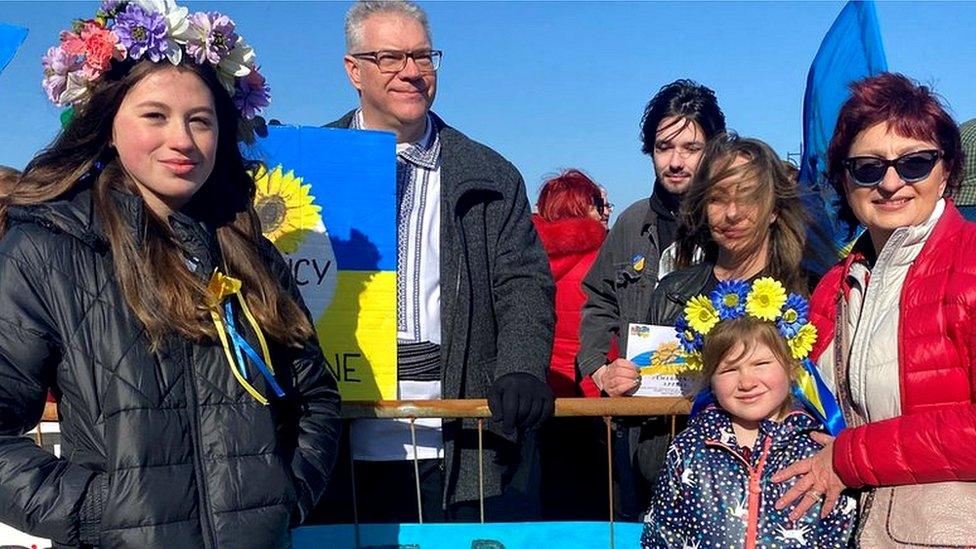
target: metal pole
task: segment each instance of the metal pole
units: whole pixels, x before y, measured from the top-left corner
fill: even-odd
[[[484,502],[484,483],[483,460],[483,425],[484,421],[481,417],[477,419],[478,443],[478,463],[479,485],[479,511],[480,521],[483,525],[485,521]]]
[[[613,463],[612,440],[611,417],[605,415],[603,418],[606,428],[607,453],[608,489],[609,528],[609,545],[610,549],[614,549],[615,544],[614,535],[614,514],[613,479]]]
[[[417,446],[416,431],[415,422],[416,418],[412,417],[410,419],[410,429],[413,448],[413,464],[415,476],[416,495],[417,499],[418,519],[420,524],[424,524],[422,505],[421,484],[420,479]]]

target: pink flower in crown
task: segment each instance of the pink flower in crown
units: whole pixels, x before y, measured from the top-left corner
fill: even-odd
[[[42,60],[44,71],[44,77],[42,83],[44,90],[51,101],[59,105],[63,104],[62,97],[67,89],[69,76],[72,72],[79,71],[82,66],[82,62],[78,56],[66,52],[60,47],[50,47]]]
[[[85,21],[82,26],[79,34],[65,30],[61,35],[61,47],[66,53],[84,57],[84,69],[87,76],[92,79],[96,78],[108,69],[113,58],[122,59],[122,53],[116,46],[119,38],[113,33],[94,21]]]

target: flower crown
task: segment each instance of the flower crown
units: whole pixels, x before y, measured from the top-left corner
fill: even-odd
[[[780,334],[786,341],[793,358],[802,361],[807,358],[817,337],[816,327],[808,320],[809,307],[807,300],[795,293],[788,294],[780,281],[767,277],[756,279],[751,285],[743,280],[731,280],[720,282],[708,297],[701,295],[694,297],[686,304],[683,315],[678,319],[675,328],[687,362],[701,368],[701,355],[705,337],[719,322],[741,318],[748,315],[758,319],[775,323]]]
[[[166,60],[177,66],[187,57],[200,65],[209,64],[214,67],[220,80],[244,118],[251,119],[270,103],[270,90],[259,70],[253,49],[235,32],[235,23],[228,16],[215,12],[198,12],[190,14],[187,8],[178,6],[174,0],[102,0],[101,7],[93,19],[75,21],[70,31],[61,31],[60,45],[49,48],[43,59],[44,75],[42,83],[49,99],[58,106],[81,105],[89,99],[92,85],[110,69],[113,61],[135,61],[146,59],[155,62]]]

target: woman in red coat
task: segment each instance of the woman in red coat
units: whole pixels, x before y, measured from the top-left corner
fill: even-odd
[[[862,500],[858,547],[918,547],[973,546],[976,537],[971,518],[976,501],[976,308],[976,225],[966,222],[948,198],[961,181],[962,151],[958,128],[934,94],[902,75],[886,73],[854,83],[852,96],[842,108],[828,152],[828,178],[844,199],[840,212],[867,228],[847,258],[828,272],[812,294],[810,317],[819,332],[814,354],[826,381],[833,385],[848,425],[835,440],[822,436],[823,451],[780,472],[774,480],[802,476],[777,504],[778,509],[796,501],[795,517],[823,497],[825,514],[834,504],[843,488],[862,488],[873,496]]]
[[[604,222],[609,206],[597,185],[579,170],[569,170],[543,184],[537,204],[538,212],[533,219],[549,259],[556,285],[556,322],[554,344],[548,380],[556,397],[599,397],[600,391],[588,376],[579,382],[576,377],[575,358],[579,346],[578,333],[581,309],[586,299],[580,286],[603,243],[607,230]],[[596,482],[575,482],[584,472],[605,467],[605,447],[600,446],[602,424],[587,418],[551,419],[540,434],[542,469],[542,500],[544,520],[604,520],[606,516],[605,498],[606,486]]]
[[[543,184],[537,204],[538,211],[533,220],[548,256],[556,285],[556,322],[554,344],[548,380],[556,397],[599,397],[599,390],[588,377],[580,383],[576,382],[575,356],[579,347],[578,332],[581,308],[586,300],[581,285],[605,238],[607,230],[603,222],[603,215],[608,206],[599,187],[589,177],[577,170],[568,170]]]

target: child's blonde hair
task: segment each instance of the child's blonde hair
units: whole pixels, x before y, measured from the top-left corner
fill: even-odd
[[[793,358],[785,340],[774,323],[748,315],[739,318],[720,322],[707,334],[702,350],[702,387],[710,386],[712,377],[720,364],[738,343],[742,344],[742,351],[737,357],[728,357],[733,360],[737,360],[748,354],[758,343],[765,344],[787,372],[791,385],[802,367],[799,361]],[[784,414],[792,405],[792,397],[787,399],[778,411]]]

